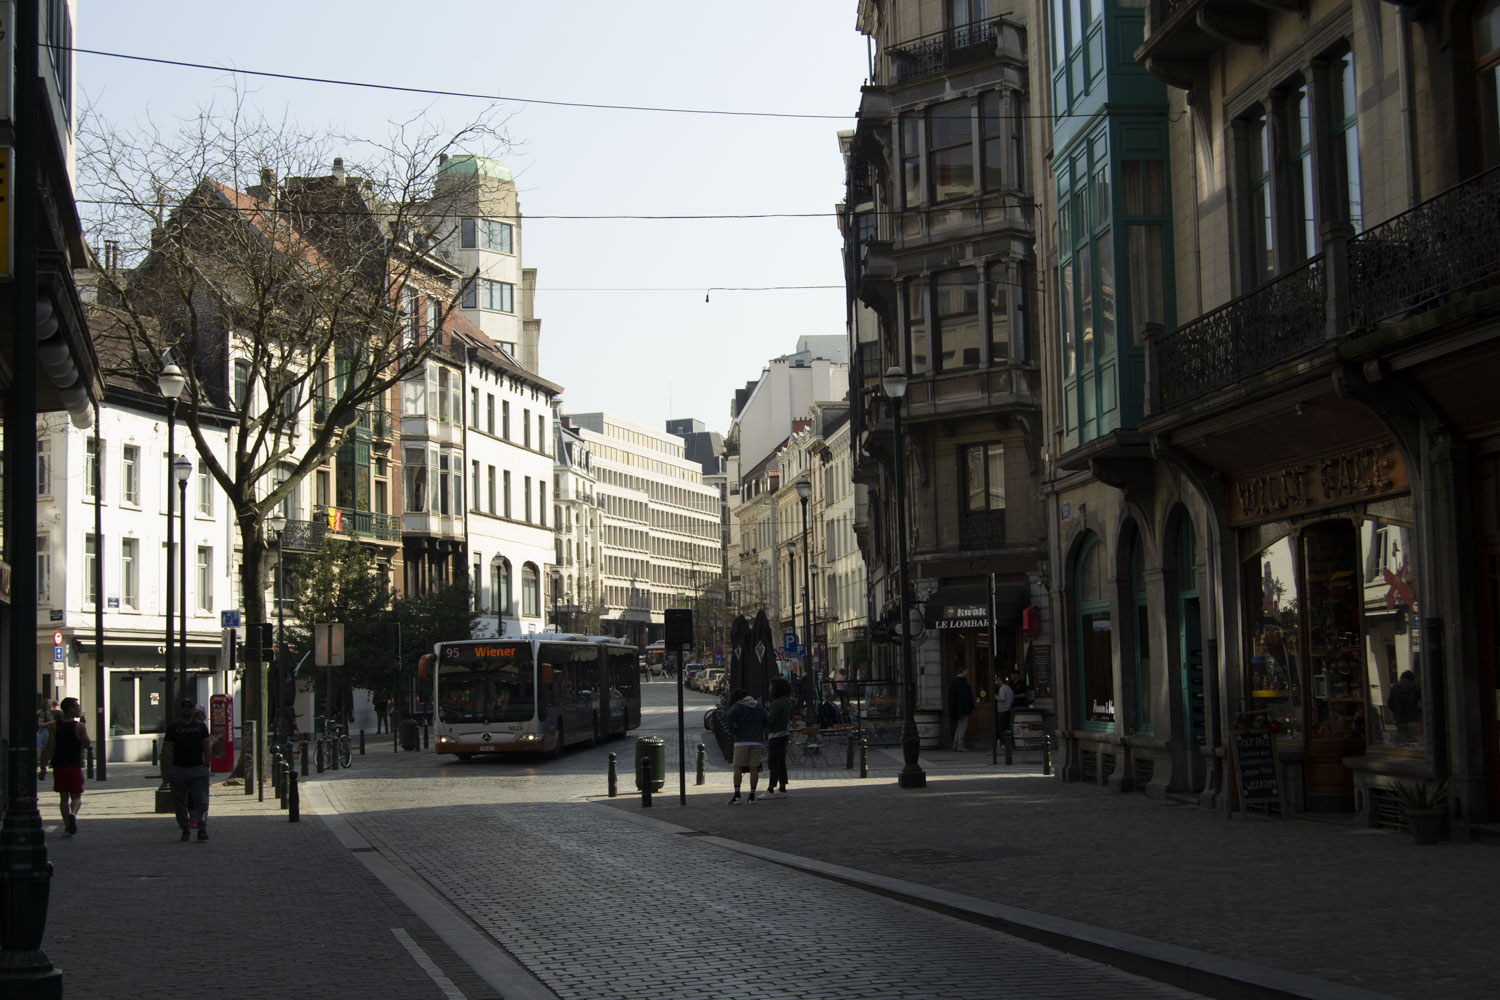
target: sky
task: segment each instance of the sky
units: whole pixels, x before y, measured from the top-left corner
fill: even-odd
[[[832,211],[844,188],[837,132],[851,127],[867,71],[866,41],[854,28],[857,0],[639,0],[630,4],[600,0],[428,0],[420,5],[381,0],[262,0],[254,4],[199,0],[78,0],[75,45],[82,49],[267,72],[499,96],[508,147],[490,150],[513,171],[524,217],[558,215],[595,218],[523,220],[523,265],[538,270],[535,311],[542,324],[540,375],[563,386],[565,411],[605,411],[660,430],[667,419],[696,417],[710,430],[727,431],[734,390],[757,379],[770,358],[794,351],[798,337],[845,332],[840,241]],[[248,90],[250,107],[273,119],[288,117],[303,129],[384,137],[391,122],[423,115],[438,127],[458,128],[485,110],[480,100],[224,73],[79,52],[75,64],[78,105],[118,128],[133,129],[149,119],[166,124],[231,96],[236,77]],[[815,217],[700,220],[605,219],[599,216],[805,214]],[[565,107],[541,101],[757,113],[734,115]]]

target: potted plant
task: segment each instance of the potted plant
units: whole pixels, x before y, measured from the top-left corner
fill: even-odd
[[[1420,781],[1410,785],[1398,781],[1393,783],[1393,788],[1405,814],[1410,832],[1416,844],[1425,845],[1435,844],[1441,836],[1448,779],[1444,778],[1435,784]]]

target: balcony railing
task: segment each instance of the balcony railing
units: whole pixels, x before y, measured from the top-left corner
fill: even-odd
[[[313,506],[312,539],[314,549],[329,535],[357,538],[373,538],[378,540],[399,542],[401,538],[401,520],[398,515],[386,514],[340,507]]]
[[[1161,337],[1155,344],[1157,391],[1162,409],[1175,406],[1273,367],[1316,346],[1325,335],[1326,270],[1321,255],[1278,280],[1257,289]]]
[[[995,17],[912,39],[887,50],[893,85],[899,85],[910,80],[993,58],[997,50],[996,40],[1000,37],[1005,23],[1003,17]]]
[[[1400,319],[1443,305],[1446,301],[1494,281],[1500,268],[1500,167],[1474,177],[1408,211],[1351,239],[1348,245],[1350,285],[1349,331],[1354,334],[1387,320]]]
[[[990,549],[1003,547],[1006,541],[1005,522],[1005,510],[962,511],[959,515],[959,528],[960,546],[966,549]]]

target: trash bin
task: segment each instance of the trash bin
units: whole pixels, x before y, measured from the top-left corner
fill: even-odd
[[[420,744],[420,735],[417,720],[410,718],[403,718],[400,723],[399,734],[400,744],[403,750],[414,751],[418,749]]]
[[[653,793],[660,791],[664,784],[666,761],[664,740],[656,737],[641,737],[636,740],[635,769],[635,787],[640,791],[642,786],[641,776],[642,761],[649,758],[651,763],[653,780],[651,789]]]

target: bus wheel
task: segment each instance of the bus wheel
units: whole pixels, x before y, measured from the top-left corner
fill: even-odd
[[[460,753],[455,756],[461,761],[467,761],[472,760],[475,755],[472,753]]]

